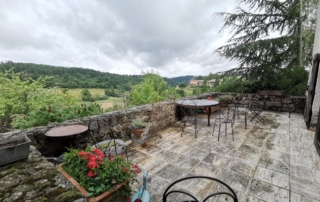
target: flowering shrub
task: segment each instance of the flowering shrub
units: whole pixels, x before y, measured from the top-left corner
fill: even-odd
[[[132,164],[132,162],[126,160],[125,156],[112,156],[105,158],[103,153],[98,149],[96,148],[92,150],[91,147],[86,147],[88,148],[84,151],[76,149],[69,149],[69,152],[64,153],[64,162],[63,169],[70,175],[84,188],[88,191],[87,197],[93,196],[97,196],[109,190],[115,189],[116,185],[126,180],[130,180],[132,185],[136,181],[136,174],[140,172],[140,170],[136,164]],[[116,195],[120,194],[129,197],[132,191],[129,183],[116,190]]]

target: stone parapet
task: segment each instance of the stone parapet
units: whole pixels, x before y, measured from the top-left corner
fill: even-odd
[[[48,130],[56,127],[79,124],[88,126],[89,130],[81,134],[75,135],[69,138],[73,145],[77,145],[77,147],[84,148],[89,144],[93,144],[94,142],[90,136],[90,132],[96,141],[101,141],[109,138],[111,134],[110,132],[110,128],[117,138],[127,141],[130,140],[130,125],[132,120],[136,118],[141,118],[150,124],[150,131],[155,135],[157,131],[169,126],[176,121],[174,100],[170,100],[153,104],[149,104],[130,108],[124,110],[111,112],[78,119],[70,120],[60,123],[53,123],[46,126],[35,127],[20,131],[20,130],[0,134],[0,140],[9,138],[16,136],[27,135],[31,140],[33,145],[45,156],[57,156],[57,148],[61,146],[61,140],[44,136]],[[270,102],[266,101],[264,106],[265,110],[278,111],[287,111],[298,112],[298,109],[292,107],[292,103],[274,102]],[[182,98],[180,99],[206,99],[210,96],[214,99],[221,95],[227,95],[234,97],[241,94],[237,93],[219,93],[214,92]],[[239,107],[246,108],[249,100],[249,95],[255,95],[253,94],[243,94]],[[306,102],[302,102],[299,106],[303,109]],[[103,127],[104,123],[109,127]]]

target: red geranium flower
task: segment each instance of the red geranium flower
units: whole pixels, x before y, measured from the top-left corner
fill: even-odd
[[[104,157],[104,154],[97,148],[96,147],[93,151],[102,158]]]
[[[88,177],[90,177],[90,178],[97,175],[96,174],[94,171],[90,170],[88,173]]]

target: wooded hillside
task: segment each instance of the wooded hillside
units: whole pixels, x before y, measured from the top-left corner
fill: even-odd
[[[42,77],[49,76],[53,76],[52,80],[48,82],[46,87],[58,86],[62,88],[108,88],[121,89],[126,91],[130,90],[133,85],[140,83],[142,79],[142,75],[120,75],[111,73],[103,72],[98,71],[90,69],[74,67],[63,67],[47,65],[40,64],[26,63],[15,63],[10,61],[6,62],[0,62],[0,71],[4,72],[4,71],[9,69],[14,68],[14,72],[24,72],[23,77],[30,77],[36,81],[41,75]],[[169,86],[173,86],[177,85],[177,81],[176,83],[173,79],[164,78]]]

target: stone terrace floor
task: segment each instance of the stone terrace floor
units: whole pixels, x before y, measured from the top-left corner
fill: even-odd
[[[265,125],[259,122],[250,122],[245,131],[244,124],[244,115],[237,116],[234,128],[234,142],[231,135],[221,135],[218,142],[217,133],[212,137],[212,127],[214,120],[214,113],[211,117],[211,127],[207,126],[207,120],[206,115],[201,115],[198,125],[199,129],[198,138],[194,137],[194,131],[187,131],[180,137],[181,131],[179,123],[165,130],[160,131],[148,140],[147,147],[130,147],[129,158],[140,166],[142,170],[138,177],[140,184],[135,186],[135,191],[140,188],[144,172],[149,171],[147,183],[147,189],[151,195],[153,202],[162,201],[162,195],[166,187],[173,181],[186,176],[203,175],[217,178],[225,182],[235,190],[240,202],[284,202],[288,201],[297,202],[320,202],[320,158],[313,143],[314,132],[306,130],[302,114],[292,113],[290,119],[287,113],[264,111],[262,115],[266,121]],[[181,184],[179,187],[197,195],[201,199],[221,187],[207,180],[198,180]],[[214,201],[232,201],[227,197],[223,197]],[[171,201],[175,201],[182,196],[174,194]]]

